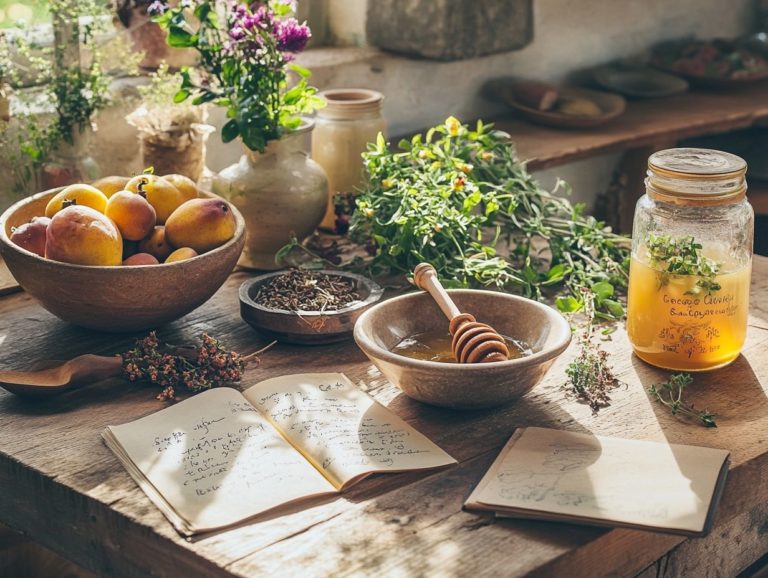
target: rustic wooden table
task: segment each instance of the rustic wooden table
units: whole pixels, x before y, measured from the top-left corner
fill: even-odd
[[[114,380],[101,382],[47,401],[27,401],[0,390],[0,521],[70,559],[105,576],[135,577],[260,576],[644,576],[734,576],[768,551],[768,259],[756,258],[752,289],[752,314],[744,354],[726,370],[697,376],[692,393],[696,405],[716,411],[719,428],[708,429],[678,420],[648,398],[646,387],[665,378],[665,373],[651,368],[630,355],[624,331],[617,331],[609,345],[617,372],[627,385],[614,393],[612,405],[594,417],[587,407],[565,397],[561,389],[564,367],[575,348],[562,357],[541,384],[513,406],[491,411],[453,412],[412,402],[384,379],[352,343],[315,347],[278,346],[264,355],[261,367],[246,374],[245,386],[271,376],[302,371],[341,371],[457,458],[460,465],[440,472],[380,476],[368,479],[340,497],[192,542],[180,538],[99,439],[104,426],[133,420],[162,408],[151,389]],[[516,427],[532,425],[626,437],[727,448],[732,456],[731,470],[712,532],[706,538],[692,539],[658,533],[530,521],[503,520],[461,510],[465,499]],[[132,337],[97,334],[65,324],[42,309],[23,291],[0,297],[0,367],[23,368],[39,358],[65,359],[85,352],[112,353],[127,349]],[[205,330],[244,353],[259,348],[266,342],[238,318],[237,288],[247,275],[237,272],[207,305],[161,331],[162,338],[174,342],[188,341]]]

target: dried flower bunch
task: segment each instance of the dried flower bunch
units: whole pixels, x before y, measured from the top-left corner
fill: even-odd
[[[304,50],[310,37],[310,29],[292,16],[296,2],[281,0],[268,0],[245,3],[234,0],[223,2],[215,0],[182,0],[177,6],[169,6],[165,1],[158,0],[148,8],[157,23],[167,31],[167,41],[170,46],[194,48],[200,53],[199,75],[188,68],[182,69],[182,85],[175,98],[177,103],[192,98],[193,104],[213,103],[227,108],[228,121],[222,128],[222,141],[228,142],[240,136],[249,149],[263,152],[268,142],[280,138],[282,134],[297,129],[302,122],[300,116],[324,105],[324,100],[316,95],[316,89],[307,84],[309,71],[293,63],[296,54]],[[288,72],[294,73],[297,81],[289,87]]]
[[[148,381],[163,388],[157,398],[163,400],[176,400],[176,389],[183,387],[194,392],[221,386],[240,381],[247,364],[253,361],[258,362],[256,355],[242,356],[237,352],[225,350],[217,340],[203,332],[200,347],[176,348],[160,343],[154,330],[145,338],[137,341],[134,348],[121,354],[123,361],[123,374],[130,381]]]

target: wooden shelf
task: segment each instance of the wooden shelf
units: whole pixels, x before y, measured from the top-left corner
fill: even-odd
[[[768,117],[768,81],[754,85],[726,91],[694,91],[666,98],[630,101],[623,115],[601,127],[574,130],[549,128],[528,123],[509,114],[494,120],[495,127],[511,134],[521,158],[529,160],[529,168],[535,170],[556,166],[597,155],[656,145],[693,137],[726,132],[749,127],[759,120]]]

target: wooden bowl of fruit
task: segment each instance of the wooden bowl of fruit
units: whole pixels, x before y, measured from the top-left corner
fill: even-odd
[[[242,217],[234,207],[219,197],[199,192],[191,180],[173,176],[166,178],[140,174],[135,178],[110,177],[89,185],[78,184],[42,192],[17,202],[0,216],[0,253],[19,284],[47,310],[63,320],[88,328],[111,332],[130,332],[154,328],[179,318],[206,302],[224,282],[236,264],[245,243],[245,225]]]

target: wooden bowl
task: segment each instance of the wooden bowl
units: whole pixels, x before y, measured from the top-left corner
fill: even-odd
[[[300,312],[267,308],[254,301],[259,289],[274,277],[283,273],[282,271],[265,274],[245,281],[240,288],[241,317],[259,332],[267,336],[282,342],[301,344],[323,344],[337,342],[350,338],[355,324],[360,315],[380,299],[383,292],[380,286],[368,278],[356,274],[340,271],[325,270],[317,272],[328,275],[342,277],[353,282],[361,300],[341,309],[333,311],[304,311]]]
[[[555,111],[543,111],[529,107],[513,99],[506,101],[510,106],[527,119],[535,123],[558,128],[587,128],[599,126],[623,114],[626,107],[626,101],[622,96],[611,93],[584,89],[563,87],[558,89],[559,98],[584,98],[592,101],[600,108],[601,114],[597,116],[583,116],[566,114]]]
[[[539,382],[556,359],[569,345],[572,331],[564,317],[550,307],[529,299],[498,292],[478,290],[450,290],[449,293],[461,311],[470,312],[481,322],[487,323],[503,335],[525,342],[534,352],[529,356],[507,361],[475,364],[446,363],[413,359],[391,351],[404,338],[428,331],[447,331],[448,322],[430,296],[425,293],[414,293],[387,300],[373,307],[361,316],[353,330],[356,343],[385,376],[411,398],[433,405],[455,409],[478,409],[504,405],[521,397]]]
[[[235,236],[224,245],[191,259],[167,264],[124,267],[92,266],[75,265],[46,259],[17,246],[9,238],[13,227],[18,227],[36,216],[43,215],[48,200],[61,188],[39,193],[15,203],[0,216],[0,251],[9,269],[22,288],[39,301],[44,308],[61,319],[83,327],[110,332],[131,332],[154,328],[179,318],[193,310],[209,299],[225,281],[237,262],[245,242],[245,223],[239,212],[230,205],[237,222]]]

